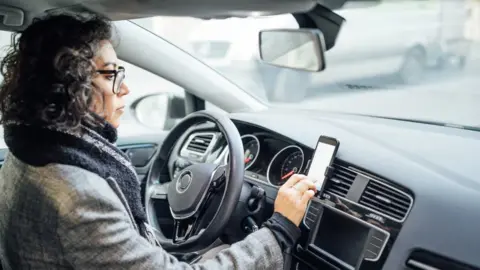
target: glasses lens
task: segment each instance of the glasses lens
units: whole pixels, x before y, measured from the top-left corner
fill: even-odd
[[[114,84],[113,89],[114,94],[118,94],[120,91],[121,86],[125,78],[125,74],[124,70],[121,70],[117,73]]]

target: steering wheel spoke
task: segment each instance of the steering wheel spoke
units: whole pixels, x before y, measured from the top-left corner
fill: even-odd
[[[166,183],[153,185],[151,186],[150,187],[148,192],[150,196],[150,198],[155,199],[167,199],[168,191],[168,189],[170,182],[168,182]]]
[[[178,244],[184,242],[194,235],[197,230],[198,219],[197,216],[195,216],[190,218],[181,220],[175,219],[174,220],[174,231],[172,241],[174,244]]]
[[[227,165],[222,165],[218,166],[214,173],[212,177],[212,180],[210,186],[213,191],[217,191],[221,189],[224,185],[226,181],[227,177],[228,167]]]

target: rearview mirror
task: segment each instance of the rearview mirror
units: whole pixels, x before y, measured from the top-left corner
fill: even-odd
[[[281,67],[310,71],[320,71],[325,69],[325,59],[324,55],[325,49],[325,43],[323,35],[321,31],[317,29],[275,29],[273,30],[264,30],[259,32],[259,47],[261,60],[265,63]]]
[[[169,130],[181,119],[186,115],[184,99],[169,93],[155,93],[157,94],[148,95],[138,99],[132,105],[132,110],[137,121],[148,127],[160,130]]]

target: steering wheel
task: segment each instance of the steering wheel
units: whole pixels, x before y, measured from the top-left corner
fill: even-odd
[[[170,252],[186,253],[203,249],[209,246],[218,238],[228,222],[235,208],[240,196],[244,178],[243,145],[240,135],[236,127],[227,115],[218,112],[204,111],[198,111],[187,116],[171,130],[167,136],[154,160],[147,177],[145,192],[145,202],[147,217],[150,224],[154,229],[157,239],[164,249]],[[225,137],[229,150],[229,160],[226,166],[210,163],[195,163],[185,168],[177,174],[175,178],[170,181],[164,181],[171,178],[168,169],[168,161],[175,144],[180,138],[184,138],[193,126],[208,121],[214,123]],[[155,198],[167,198],[171,214],[174,220],[174,230],[172,238],[167,238],[162,231],[158,223],[154,204]],[[213,207],[212,202],[214,197],[220,198],[218,207]]]

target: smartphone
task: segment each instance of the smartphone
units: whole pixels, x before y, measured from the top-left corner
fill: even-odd
[[[325,183],[327,169],[333,162],[340,144],[337,139],[325,136],[320,136],[310,164],[309,169],[307,175],[311,180],[315,182],[318,192],[322,191]]]

